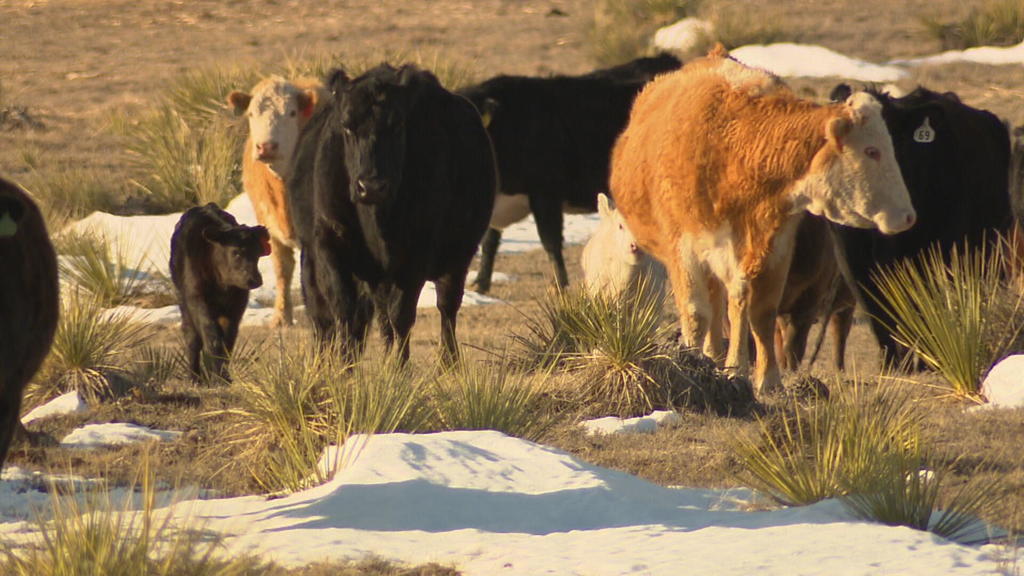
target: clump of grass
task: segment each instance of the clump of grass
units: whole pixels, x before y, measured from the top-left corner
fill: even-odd
[[[996,479],[966,483],[950,496],[944,497],[946,480],[950,474],[948,469],[941,465],[920,446],[915,449],[898,450],[880,455],[873,467],[857,479],[857,489],[842,496],[841,500],[845,507],[861,519],[929,531],[951,540],[974,540],[986,536],[987,526],[979,520],[979,516],[991,511],[999,498]]]
[[[713,31],[706,43],[708,47],[715,41],[721,42],[728,50],[751,44],[761,45],[784,41],[791,38],[791,34],[783,27],[779,21],[754,15],[748,12],[737,9],[720,8],[713,11],[710,16]]]
[[[312,56],[291,58],[287,60],[280,73],[287,78],[307,77],[326,78],[330,71],[336,68],[344,69],[351,77],[356,77],[381,63],[385,62],[397,67],[406,64],[413,64],[434,74],[446,89],[456,91],[477,81],[478,72],[475,66],[463,60],[441,51],[412,51],[388,49],[360,58],[346,57],[339,54],[332,55],[316,54]]]
[[[538,441],[554,422],[553,416],[543,404],[545,398],[544,373],[539,377],[516,372],[508,363],[488,364],[476,364],[462,363],[443,373],[434,381],[433,392],[434,407],[442,427],[452,430],[496,430],[512,436]]]
[[[422,384],[410,370],[391,360],[350,365],[342,360],[341,348],[337,343],[320,347],[304,341],[296,350],[285,352],[283,342],[275,356],[267,355],[244,370],[236,370],[234,386],[239,389],[242,405],[235,409],[218,412],[236,418],[231,440],[225,445],[242,447],[241,461],[258,484],[267,492],[294,491],[325,482],[333,476],[339,461],[321,461],[322,452],[330,443],[341,447],[351,435],[419,429],[425,421],[427,404]]]
[[[973,7],[962,19],[950,22],[931,17],[922,18],[922,24],[930,35],[940,40],[946,49],[963,49],[971,47],[990,45],[1008,46],[1017,44],[1024,40],[1024,0],[992,0],[982,5]]]
[[[47,168],[32,167],[21,183],[39,202],[45,214],[51,229],[58,230],[67,222],[81,218],[94,211],[115,212],[123,205],[125,191],[111,184],[111,180],[108,175],[94,169],[71,167],[60,165]]]
[[[81,493],[51,486],[49,514],[38,513],[35,523],[40,535],[40,543],[24,547],[4,545],[0,554],[0,573],[13,576],[74,576],[86,574],[102,574],[106,576],[212,576],[265,573],[268,567],[249,557],[227,560],[214,558],[220,542],[194,528],[171,525],[172,513],[157,513],[157,495],[153,475],[146,457],[139,475],[128,491],[130,495],[138,486],[141,509],[133,508],[134,497],[126,497],[123,502],[116,502],[107,489]]]
[[[64,256],[59,263],[60,272],[66,280],[85,290],[103,307],[112,307],[125,304],[141,295],[143,290],[143,283],[146,278],[144,256],[140,256],[139,261],[129,261],[127,243],[120,243],[116,249],[104,237],[88,233],[76,233],[68,231],[62,234],[58,242],[59,252]]]
[[[131,380],[138,382],[144,382],[154,386],[163,384],[174,378],[183,377],[187,372],[187,364],[184,354],[183,345],[173,349],[163,346],[147,344],[136,349],[132,357],[130,367]]]
[[[894,388],[882,388],[869,399],[861,383],[841,388],[826,401],[804,406],[794,400],[774,419],[759,419],[760,433],[757,439],[741,436],[736,438],[734,449],[745,470],[745,478],[751,486],[783,505],[803,505],[853,492],[861,494],[860,482],[877,475],[887,454],[918,449],[921,443],[920,424],[923,416],[909,400],[907,394]]]
[[[897,341],[915,352],[927,365],[940,373],[948,383],[953,394],[980,402],[979,385],[985,373],[1007,354],[1024,326],[1024,312],[1021,295],[1011,290],[1003,275],[1008,264],[1003,245],[998,244],[974,249],[951,248],[947,262],[938,246],[932,247],[916,258],[902,261],[873,275],[879,293],[876,300],[893,319],[889,327]]]
[[[585,33],[590,45],[591,53],[598,64],[604,66],[615,65],[647,54],[650,50],[650,41],[655,31],[659,28],[696,13],[701,4],[701,0],[599,0],[595,5],[593,18],[588,21]]]
[[[223,205],[240,193],[241,150],[245,135],[240,120],[234,117],[223,103],[227,93],[239,86],[252,86],[258,74],[252,71],[229,71],[215,68],[189,72],[169,84],[155,107],[135,122],[120,120],[114,122],[114,127],[125,139],[125,146],[136,171],[142,175],[133,183],[146,195],[150,209],[170,211],[181,210],[193,205],[214,202]]]
[[[31,403],[38,403],[62,393],[77,390],[87,402],[96,403],[124,392],[125,378],[130,352],[144,336],[146,327],[133,321],[126,313],[105,311],[101,302],[92,297],[72,291],[62,298],[61,311],[52,349],[45,366],[46,377],[38,379],[26,391]]]

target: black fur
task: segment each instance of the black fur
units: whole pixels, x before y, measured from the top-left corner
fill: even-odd
[[[52,345],[59,314],[59,290],[56,254],[39,210],[28,194],[12,183],[0,178],[0,262],[4,266],[0,276],[0,468],[4,462],[16,430],[20,424],[19,418],[23,389],[39,368]]]
[[[259,258],[269,253],[269,234],[263,226],[250,227],[238,224],[233,216],[211,203],[204,206],[191,208],[182,215],[171,238],[170,269],[182,316],[182,326],[190,368],[195,379],[207,382],[212,376],[228,380],[227,361],[236,341],[240,322],[248,302],[250,290],[261,286],[262,278],[257,267]]]
[[[657,74],[678,68],[682,64],[674,56],[664,55],[638,59],[616,67],[595,71],[585,75],[547,77],[499,76],[461,91],[489,120],[487,129],[494,144],[501,184],[499,192],[506,195],[526,195],[544,248],[554,268],[557,283],[563,287],[569,283],[562,253],[563,209],[595,212],[597,193],[607,192],[611,150],[618,135],[625,127],[634,98],[643,85]],[[494,261],[502,231],[490,227],[485,236],[476,287],[482,292],[489,290]]]
[[[426,280],[435,281],[442,320],[441,340],[446,360],[456,358],[455,320],[462,301],[466,273],[488,222],[493,206],[496,179],[493,151],[478,114],[469,101],[444,89],[433,75],[412,66],[397,68],[382,64],[353,80],[340,70],[333,73],[329,82],[334,103],[311,121],[299,145],[288,190],[296,199],[296,219],[311,218],[313,226],[299,225],[303,245],[302,274],[304,299],[319,340],[337,337],[352,358],[362,350],[369,322],[375,310],[380,328],[390,348],[397,340],[401,357],[408,358],[408,335],[415,321],[417,299]]]
[[[888,361],[900,361],[907,351],[896,343],[886,325],[893,322],[871,295],[878,295],[870,273],[900,259],[917,255],[936,242],[947,256],[952,246],[976,246],[996,240],[996,232],[1007,234],[1012,225],[1009,185],[1010,141],[1007,128],[994,114],[964,105],[954,93],[940,94],[921,87],[902,98],[893,98],[876,90],[868,90],[882,102],[884,118],[893,141],[896,157],[917,214],[917,222],[910,230],[891,236],[884,236],[880,232],[833,225],[855,285],[860,287],[860,300],[870,314],[873,331]],[[916,142],[913,135],[927,117],[935,138],[930,142]],[[849,87],[840,86],[833,91],[832,98],[839,100],[849,96]]]

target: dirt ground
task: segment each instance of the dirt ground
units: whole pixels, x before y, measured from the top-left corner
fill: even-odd
[[[168,81],[185,72],[205,68],[261,68],[320,55],[336,55],[341,59],[368,59],[386,53],[435,53],[470,64],[481,80],[498,73],[525,74],[582,73],[594,67],[585,29],[593,10],[593,0],[222,0],[156,1],[152,0],[0,0],[0,106],[23,106],[43,129],[0,129],[0,173],[17,179],[31,172],[81,165],[105,174],[113,186],[123,186],[128,174],[126,156],[108,127],[114,117],[138,115],[157,98]],[[705,9],[729,8],[781,24],[794,41],[819,44],[851,56],[878,62],[939,52],[940,42],[924,33],[922,16],[952,17],[965,11],[965,3],[948,0],[794,0],[767,2],[752,0],[706,0]],[[725,457],[721,430],[752,425],[693,415],[685,428],[645,439],[590,440],[568,429],[554,436],[552,441],[593,461],[637,473],[661,483],[716,486],[734,484],[735,465]],[[515,283],[495,285],[493,294],[508,304],[463,309],[459,337],[472,356],[484,357],[507,348],[509,335],[523,329],[523,315],[537,311],[537,299],[549,287],[549,270],[542,252],[499,257],[497,269],[514,275]],[[967,104],[992,110],[1014,125],[1024,124],[1024,67],[961,65],[922,68],[899,84],[906,89],[920,83],[939,91],[956,91]],[[211,406],[195,407],[187,397],[175,409],[116,405],[90,417],[170,425],[196,419],[172,463],[185,469],[206,442],[210,427],[197,418]],[[1000,441],[974,440],[1006,462],[1007,492],[1024,493],[1024,464],[1019,456],[1007,456],[1008,446],[1019,446],[1022,418],[1018,414],[989,429]],[[878,351],[863,319],[859,319],[851,340],[847,365],[861,376],[878,372]],[[416,363],[432,363],[439,327],[437,311],[422,310],[412,344]],[[96,458],[73,455],[75,466],[111,469],[134,462],[138,453],[129,448]],[[13,462],[39,465],[61,460],[59,449],[13,452]],[[837,80],[796,80],[790,83],[806,97],[823,99]],[[1024,516],[1016,503],[999,518],[1006,524],[1024,530]],[[579,246],[568,249],[571,282],[580,282]],[[827,342],[814,371],[829,378],[830,348]],[[956,430],[960,413],[951,408],[943,426]],[[75,423],[54,423],[51,433]],[[237,485],[224,487],[227,492],[246,490]],[[168,328],[158,337],[173,338]]]

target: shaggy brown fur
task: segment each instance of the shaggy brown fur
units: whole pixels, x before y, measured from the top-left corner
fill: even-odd
[[[774,347],[775,314],[791,256],[799,209],[794,203],[793,188],[798,181],[827,167],[841,148],[841,141],[855,121],[841,105],[823,106],[799,99],[779,80],[770,74],[740,65],[719,49],[676,72],[662,75],[646,86],[636,100],[628,126],[619,139],[613,152],[611,184],[613,195],[641,247],[667,265],[679,311],[693,327],[690,336],[721,333],[715,323],[721,323],[721,312],[706,310],[708,298],[691,298],[705,280],[712,304],[720,301],[723,286],[731,293],[742,292],[741,302],[730,297],[730,317],[749,317],[757,346],[756,384],[779,385]],[[716,278],[713,270],[692,270],[693,263],[710,257],[705,254],[681,255],[681,241],[700,242],[726,229],[736,267],[731,278]],[[744,345],[729,357],[739,371],[747,369]],[[732,338],[746,340],[747,323],[734,323]],[[713,337],[705,350],[718,357],[720,350]]]
[[[0,468],[4,461],[14,433],[19,424],[19,414],[24,387],[34,375],[49,352],[57,325],[59,310],[59,290],[56,255],[40,211],[28,194],[12,183],[0,178],[0,261],[4,268],[0,275]]]

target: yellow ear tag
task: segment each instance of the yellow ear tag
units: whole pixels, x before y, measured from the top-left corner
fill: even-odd
[[[0,216],[0,238],[5,238],[14,236],[17,231],[17,223],[13,220],[8,212],[4,212],[2,216]]]
[[[481,115],[482,125],[486,128],[488,128],[491,122],[492,118],[492,114],[489,112],[485,112]]]

